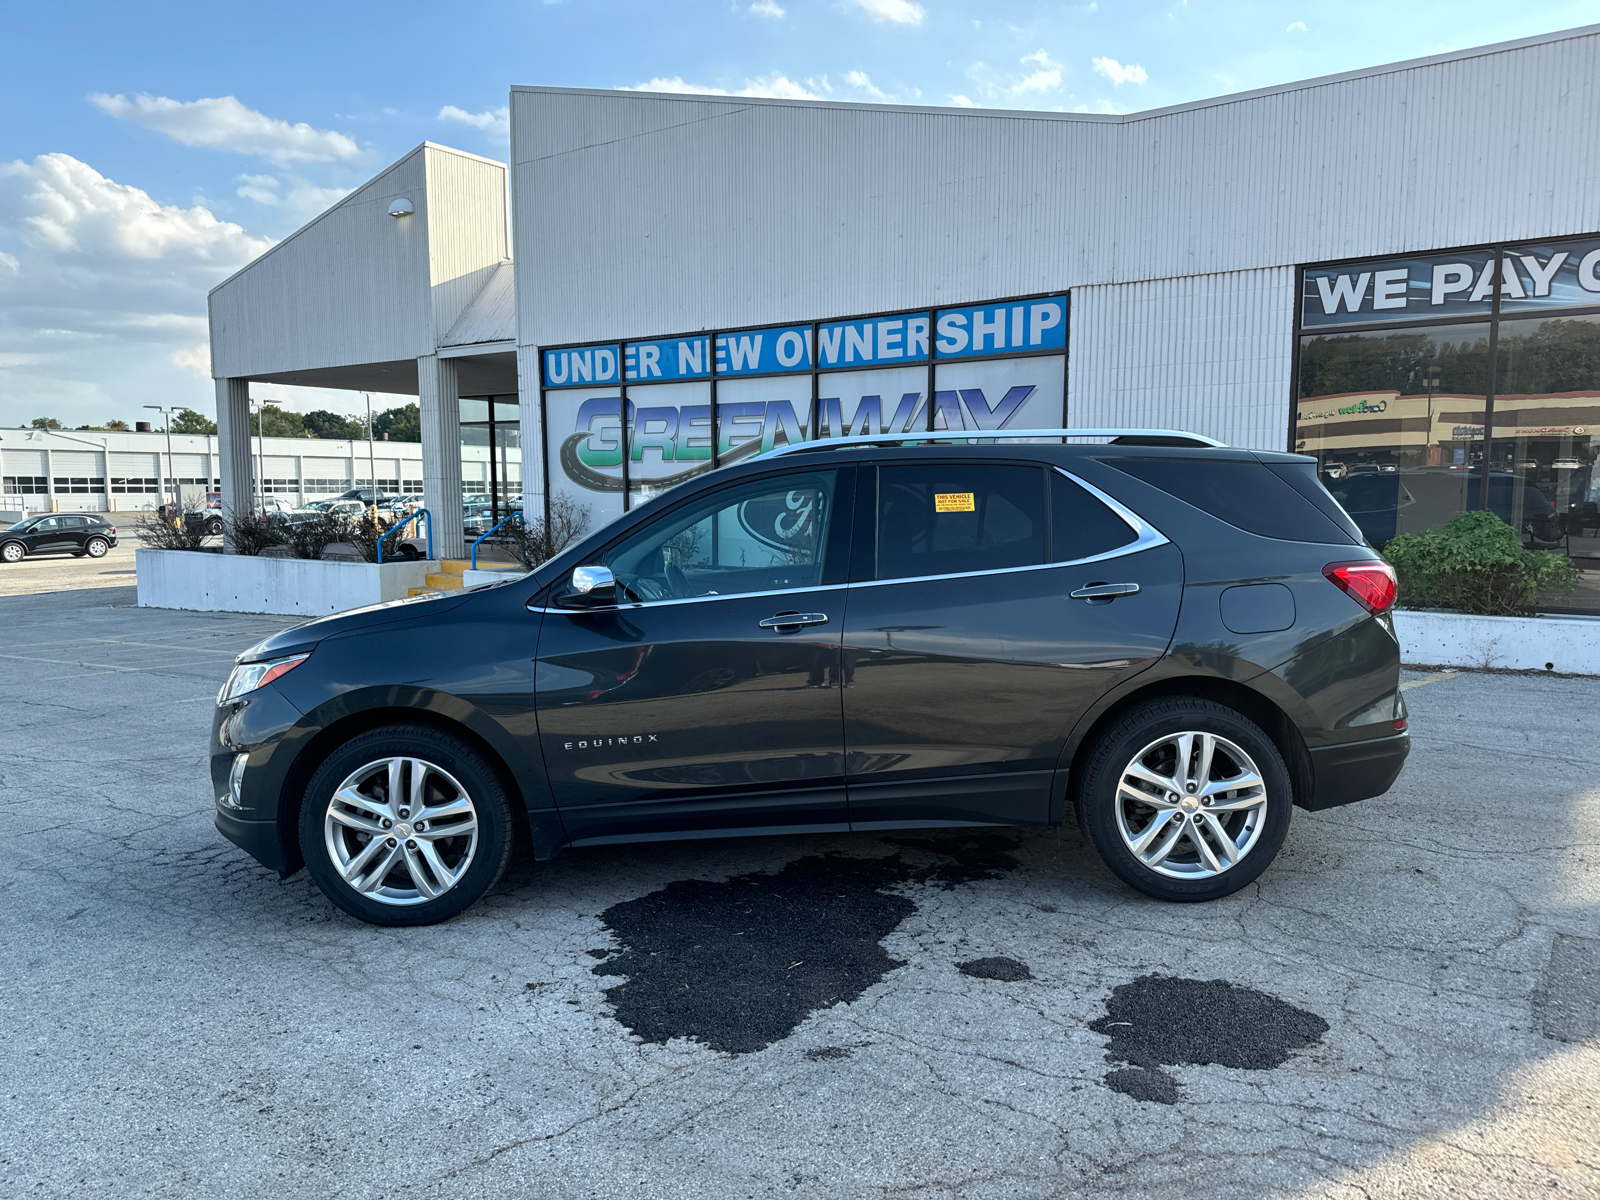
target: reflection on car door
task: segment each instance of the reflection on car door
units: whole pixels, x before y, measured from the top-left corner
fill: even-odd
[[[540,636],[537,689],[540,734],[547,770],[569,836],[577,843],[703,833],[847,828],[839,686],[839,647],[843,623],[853,469],[792,471],[734,485],[690,501],[607,549],[602,558],[619,580],[619,607],[589,612],[549,607]]]
[[[36,553],[58,551],[74,547],[71,536],[64,526],[68,518],[60,516],[44,518],[29,532],[30,551]]]
[[[843,649],[847,689],[843,695],[850,817],[853,828],[946,824],[1044,823],[1048,819],[1051,787],[1064,738],[1080,713],[1120,680],[1143,669],[1164,652],[1175,627],[1182,582],[1181,556],[1173,545],[1087,488],[1042,465],[947,460],[880,467],[875,498],[869,472],[863,471],[858,494],[856,540],[876,550],[855,553]],[[1122,594],[1073,597],[1075,590],[1123,584]]]

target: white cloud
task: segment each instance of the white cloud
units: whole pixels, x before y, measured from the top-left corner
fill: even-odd
[[[291,124],[250,109],[231,96],[185,102],[140,93],[129,99],[125,96],[94,93],[88,99],[107,114],[160,132],[187,146],[213,148],[262,157],[275,163],[346,161],[360,156],[360,149],[353,139],[337,131],[319,130],[306,123]]]
[[[748,9],[752,14],[772,19],[783,19],[787,11],[774,0],[753,0]]]
[[[726,89],[690,83],[680,76],[658,77],[631,87],[624,86],[618,89],[662,93],[814,100],[822,98],[803,85],[778,72],[765,77],[747,79],[744,88],[731,93]]]
[[[949,98],[951,105],[957,107],[975,108],[979,106],[968,97],[962,94],[951,94]]]
[[[279,185],[278,179],[271,175],[257,175],[243,174],[238,177],[242,185],[235,191],[238,196],[266,205],[277,205],[281,203],[281,199],[276,190]]]
[[[1026,65],[1031,64],[1039,68],[1010,86],[1013,95],[1022,95],[1032,92],[1045,92],[1054,90],[1060,87],[1062,80],[1061,64],[1054,62],[1045,50],[1041,49],[1022,57],[1021,62]]]
[[[439,111],[437,119],[469,125],[484,132],[493,134],[503,140],[509,140],[509,108],[504,106],[475,113],[469,112],[453,105],[446,105]]]
[[[212,378],[210,348],[207,342],[195,346],[177,350],[171,356],[172,362],[179,368],[193,372],[208,380]]]
[[[1287,26],[1285,32],[1291,33],[1295,32],[1299,32],[1303,33],[1307,32],[1307,24],[1303,21],[1295,21]]]
[[[20,262],[15,256],[5,252],[0,252],[0,273],[20,274]]]
[[[324,211],[350,192],[349,188],[317,186],[301,178],[289,175],[287,191],[279,191],[284,184],[277,176],[241,174],[238,178],[241,186],[236,189],[236,195],[264,206],[285,208],[297,220],[308,219]]]
[[[855,0],[856,4],[875,22],[917,26],[923,23],[927,11],[920,5],[908,0]]]
[[[889,102],[892,98],[881,89],[877,87],[866,73],[858,70],[851,70],[846,73],[846,81],[849,86],[875,100],[882,102]]]
[[[1123,65],[1115,59],[1107,57],[1096,57],[1091,61],[1094,71],[1111,81],[1117,87],[1125,83],[1142,84],[1148,80],[1148,74],[1142,67],[1136,64]]]

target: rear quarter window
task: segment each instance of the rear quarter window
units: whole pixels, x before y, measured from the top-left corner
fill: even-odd
[[[1338,522],[1298,489],[1258,461],[1174,456],[1157,458],[1107,458],[1100,461],[1165,492],[1233,526],[1256,535],[1280,540],[1347,545],[1360,540],[1347,531],[1345,522]]]

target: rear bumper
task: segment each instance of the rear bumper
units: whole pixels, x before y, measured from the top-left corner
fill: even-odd
[[[1310,748],[1314,784],[1311,796],[1301,803],[1301,807],[1315,811],[1351,803],[1383,794],[1390,788],[1402,769],[1410,748],[1409,734],[1402,734],[1330,746]]]

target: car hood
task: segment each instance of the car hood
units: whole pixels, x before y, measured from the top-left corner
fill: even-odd
[[[314,619],[281,631],[255,644],[236,657],[236,662],[243,663],[284,656],[308,650],[327,638],[396,621],[443,613],[464,603],[472,594],[471,590],[459,590],[444,595],[418,596],[366,606]]]

